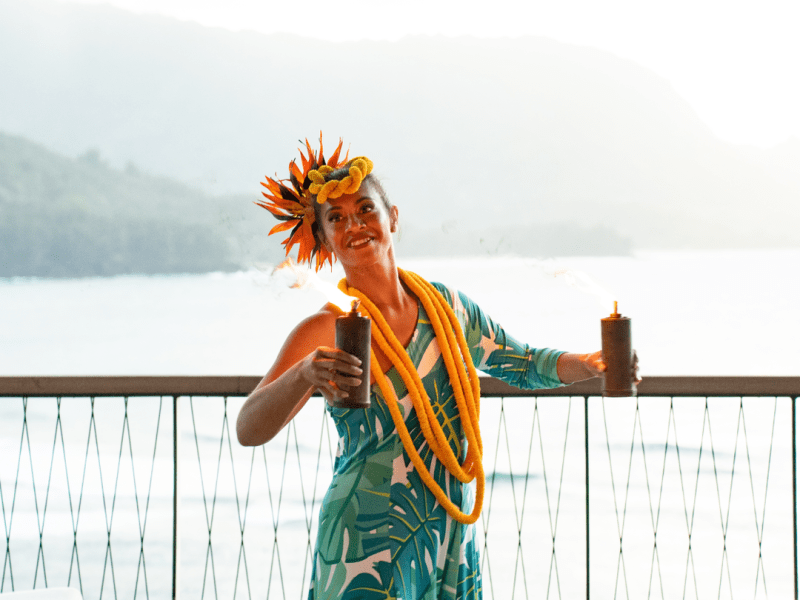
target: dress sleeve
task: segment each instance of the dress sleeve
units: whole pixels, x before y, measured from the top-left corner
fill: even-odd
[[[560,381],[557,372],[557,360],[565,351],[543,348],[538,349],[519,342],[505,332],[503,328],[482,311],[479,306],[462,293],[448,288],[440,283],[432,284],[442,293],[455,312],[461,324],[476,368],[513,386],[523,389],[536,389],[560,387],[566,385]]]

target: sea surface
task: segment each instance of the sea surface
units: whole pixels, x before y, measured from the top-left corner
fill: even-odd
[[[791,416],[789,399],[664,399],[591,400],[589,426],[592,502],[592,595],[606,597],[789,597],[791,593]],[[514,336],[529,343],[581,352],[599,349],[600,324],[618,300],[620,312],[630,317],[643,375],[800,375],[799,250],[768,251],[642,252],[629,257],[528,259],[514,257],[401,261],[401,266],[464,291]],[[168,597],[171,578],[172,408],[170,398],[100,399],[0,399],[0,494],[7,545],[0,582],[1,591],[53,585],[83,586],[85,597]],[[333,286],[342,272],[320,273],[321,284],[291,290],[295,276],[265,267],[244,272],[183,276],[129,276],[70,280],[0,279],[0,375],[257,375],[265,373],[292,327],[327,301],[320,289]],[[233,430],[241,399],[197,398],[180,401],[180,585],[183,598],[303,597],[309,574],[316,513],[330,477],[337,434],[319,406],[311,403],[277,439],[255,451],[237,446]],[[483,557],[484,598],[569,598],[585,596],[584,399],[485,400],[481,416],[489,487],[478,535]]]
[[[639,354],[642,375],[791,375],[800,373],[800,310],[800,250],[774,251],[642,252],[629,257],[556,258],[544,260],[513,258],[440,259],[400,261],[400,266],[464,291],[512,335],[532,345],[586,352],[600,349],[600,319],[612,312],[615,299],[621,313],[632,318],[634,344]],[[271,277],[271,266],[239,273],[174,276],[128,276],[58,280],[18,278],[0,280],[0,375],[252,375],[266,373],[290,329],[327,301],[317,289],[288,289],[286,277]],[[320,272],[321,279],[335,284],[343,274]]]

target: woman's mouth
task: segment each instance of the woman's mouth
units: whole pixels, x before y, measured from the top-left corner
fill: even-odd
[[[368,236],[366,237],[361,237],[357,239],[353,240],[348,243],[348,248],[359,248],[364,246],[371,242],[373,238]]]

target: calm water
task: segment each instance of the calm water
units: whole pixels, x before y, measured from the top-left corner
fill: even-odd
[[[600,597],[657,597],[718,597],[762,597],[764,571],[774,598],[790,595],[791,548],[784,534],[791,515],[788,403],[712,401],[706,414],[701,403],[688,400],[651,399],[638,416],[631,400],[591,405],[593,516],[593,587]],[[464,290],[513,335],[534,345],[589,351],[599,348],[599,319],[610,313],[613,298],[631,319],[643,374],[797,375],[800,370],[798,299],[800,251],[647,253],[625,258],[418,260],[401,265]],[[90,428],[91,404],[76,398],[62,414],[63,447],[55,427],[56,400],[29,403],[27,438],[21,434],[22,402],[0,403],[0,480],[5,512],[16,501],[11,540],[17,589],[31,588],[35,570],[39,528],[43,528],[49,585],[65,585],[69,573],[75,505],[82,498],[78,544],[86,598],[103,596],[142,597],[146,567],[150,597],[166,597],[171,547],[171,407],[163,407],[160,423],[158,399],[141,399],[127,407],[131,430],[125,430],[122,401],[98,401],[94,429]],[[146,374],[260,374],[266,371],[291,327],[326,301],[318,291],[290,289],[267,269],[232,274],[64,280],[0,279],[0,375]],[[328,483],[334,437],[317,407],[303,410],[294,427],[254,454],[230,440],[221,400],[200,399],[182,405],[182,589],[185,597],[197,597],[217,586],[219,597],[301,597],[307,581],[308,526]],[[478,535],[489,535],[483,569],[486,597],[577,597],[583,595],[583,400],[543,399],[535,408],[525,399],[506,403],[505,414],[487,400],[482,416],[488,471],[498,474],[495,488]],[[147,565],[139,563],[138,544],[113,543],[109,556],[104,542],[108,525],[121,539],[146,527]],[[678,547],[681,562],[659,561],[652,533],[657,520],[660,555]],[[118,489],[116,506],[104,506],[101,492]],[[627,532],[624,564],[619,563],[619,527]],[[154,484],[146,523],[141,517],[151,477]],[[694,556],[684,551],[688,526],[693,527]],[[549,555],[553,528],[558,534],[556,562]],[[47,523],[36,519],[35,503],[41,511],[48,497]],[[208,521],[213,519],[213,560],[208,550]],[[759,571],[758,538],[763,535],[764,570]],[[227,417],[234,420],[240,401],[231,400]],[[277,553],[273,523],[281,517]],[[729,551],[722,553],[722,529],[726,529]],[[242,555],[240,525],[247,524]],[[54,464],[49,493],[46,476]],[[515,542],[522,529],[521,554]],[[274,492],[283,480],[283,496]],[[525,506],[524,520],[514,517]]]
[[[629,258],[572,258],[543,261],[513,258],[405,261],[400,265],[463,290],[516,337],[533,345],[584,351],[599,349],[599,320],[612,311],[611,299],[619,300],[620,312],[633,318],[633,332],[643,375],[791,375],[800,373],[800,315],[798,311],[800,250],[769,251],[641,253]],[[0,375],[264,374],[292,326],[325,303],[321,293],[311,290],[290,290],[266,270],[194,276],[132,276],[70,280],[0,279]],[[610,293],[610,297],[591,294],[569,284],[571,276],[555,274],[566,269],[586,274]],[[322,274],[327,281],[337,282],[341,273]]]

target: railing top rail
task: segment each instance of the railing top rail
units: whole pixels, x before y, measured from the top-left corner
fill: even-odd
[[[30,376],[10,377],[0,377],[0,396],[11,397],[162,396],[241,396],[249,394],[261,380],[261,376]],[[690,397],[734,397],[779,396],[800,397],[800,377],[792,376],[777,377],[765,376],[718,377],[713,376],[653,376],[644,378],[638,389],[639,397],[685,396]],[[481,377],[482,395],[486,397],[515,396],[599,396],[601,392],[601,379],[596,379],[579,382],[562,388],[543,390],[520,390],[491,377]]]

